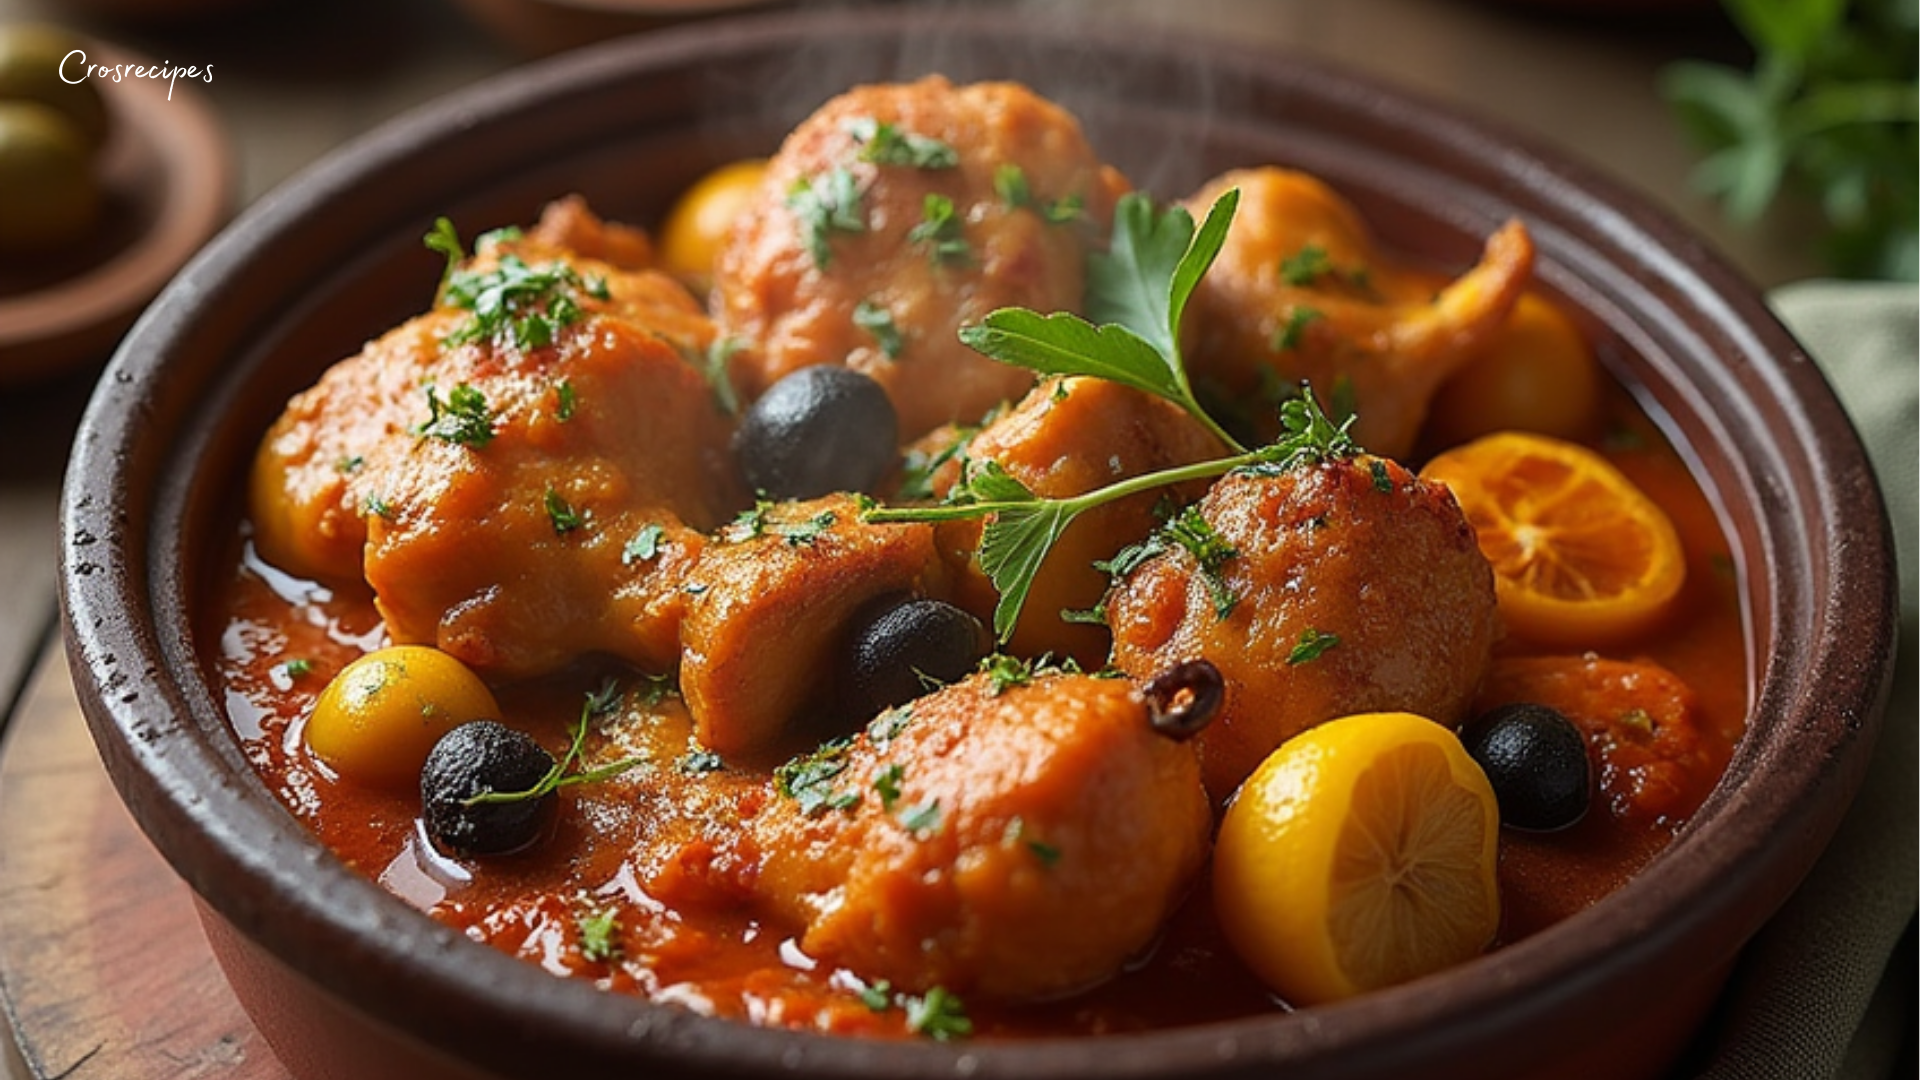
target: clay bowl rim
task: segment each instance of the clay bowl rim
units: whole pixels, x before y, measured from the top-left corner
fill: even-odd
[[[1611,181],[1498,125],[1310,59],[1208,39],[1145,38],[1123,26],[1047,28],[988,14],[902,11],[756,14],[609,43],[497,76],[398,119],[336,152],[252,207],[196,257],[144,314],[109,365],[80,428],[63,497],[62,600],[68,656],[86,716],[116,789],[155,844],[219,918],[341,1001],[362,1001],[422,1041],[504,1072],[533,1076],[554,1063],[520,1041],[534,1031],[580,1075],[610,1075],[641,1060],[726,1075],[791,1072],[854,1076],[1019,1075],[1213,1075],[1311,1061],[1357,1075],[1467,1059],[1490,1026],[1565,1042],[1599,1018],[1574,1006],[1596,996],[1650,998],[1670,984],[1669,954],[1686,954],[1696,967],[1724,963],[1800,881],[1850,800],[1870,750],[1893,656],[1893,563],[1886,517],[1862,447],[1824,380],[1746,281],[1682,227]],[[1011,34],[1152,66],[1205,55],[1214,79],[1243,80],[1253,91],[1306,97],[1360,125],[1362,138],[1389,131],[1444,159],[1474,191],[1557,211],[1539,235],[1555,283],[1576,289],[1598,274],[1587,296],[1604,307],[1638,296],[1653,334],[1709,351],[1723,362],[1683,374],[1670,356],[1647,359],[1654,411],[1682,407],[1717,448],[1712,483],[1729,505],[1747,507],[1733,536],[1756,629],[1751,727],[1727,775],[1770,777],[1768,785],[1722,783],[1666,857],[1596,906],[1536,936],[1440,975],[1331,1007],[1148,1034],[975,1043],[880,1043],[753,1027],[595,990],[467,941],[343,866],[285,812],[245,766],[199,663],[185,592],[195,553],[182,550],[186,514],[207,500],[193,458],[236,375],[188,347],[225,306],[250,312],[316,270],[275,263],[276,246],[319,229],[371,228],[347,197],[373,182],[409,186],[408,161],[444,149],[470,165],[486,132],[528,112],[546,116],[607,84],[822,40],[887,42],[932,28],[991,41]]]

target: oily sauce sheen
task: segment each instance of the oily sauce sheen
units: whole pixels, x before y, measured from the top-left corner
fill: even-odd
[[[904,1033],[898,1009],[877,1015],[845,992],[859,981],[811,965],[784,930],[757,922],[728,896],[700,896],[669,911],[639,891],[626,842],[658,803],[635,800],[623,781],[561,789],[553,835],[527,853],[489,862],[473,874],[433,852],[420,829],[417,795],[370,790],[334,777],[305,751],[303,721],[330,676],[382,638],[370,593],[335,591],[279,573],[258,561],[241,521],[222,560],[224,586],[209,598],[207,616],[221,631],[214,664],[245,752],[275,794],[343,860],[423,910],[477,939],[553,972],[735,1018],[849,1033]],[[1665,815],[1617,814],[1599,807],[1571,830],[1540,837],[1505,829],[1501,838],[1502,943],[1515,941],[1588,906],[1625,882],[1659,852],[1716,780],[1742,730],[1747,694],[1742,623],[1729,551],[1713,510],[1682,461],[1626,396],[1610,395],[1608,436],[1592,443],[1672,516],[1687,551],[1689,582],[1671,617],[1637,651],[1682,678],[1694,695],[1703,768],[1692,772]],[[969,1007],[977,1035],[1088,1034],[1176,1026],[1272,1011],[1278,1003],[1232,955],[1214,924],[1203,875],[1157,943],[1120,977],[1066,1001],[1013,1008]],[[563,745],[582,696],[600,673],[582,670],[501,691],[501,707],[552,746]],[[623,957],[612,962],[583,958],[577,919],[613,900],[622,912]],[[687,751],[685,709],[669,696],[658,705],[657,748],[668,767]],[[737,857],[716,845],[691,848],[685,877],[699,878],[698,856]],[[1502,658],[1538,655],[1544,650],[1510,637],[1498,648]],[[766,797],[759,787],[710,794],[718,804]],[[312,669],[289,676],[289,657],[306,658]]]

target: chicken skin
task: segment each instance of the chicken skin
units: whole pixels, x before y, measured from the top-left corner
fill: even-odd
[[[574,285],[556,285],[580,310],[541,343],[471,333],[476,313],[443,301],[330,369],[314,388],[296,397],[269,432],[256,458],[250,490],[261,556],[282,569],[331,581],[366,580],[394,642],[434,644],[491,678],[517,678],[549,672],[589,653],[604,652],[652,670],[668,670],[677,659],[683,579],[712,529],[742,502],[727,453],[732,421],[715,406],[705,377],[685,357],[713,332],[685,289],[660,273],[570,257],[538,228],[531,234],[487,244],[463,269],[485,275],[516,264],[534,277],[570,268]],[[594,228],[577,207],[568,226],[576,240]]]
[[[1139,679],[1194,657],[1210,660],[1224,676],[1227,696],[1219,716],[1196,740],[1208,792],[1223,801],[1270,752],[1296,733],[1342,715],[1374,711],[1410,711],[1451,726],[1464,718],[1489,662],[1498,627],[1492,572],[1450,492],[1384,459],[1363,456],[1298,467],[1277,475],[1228,474],[1194,507],[1217,542],[1206,561],[1185,545],[1169,544],[1116,582],[1106,604],[1116,667]]]
[[[816,959],[917,992],[938,986],[959,994],[1016,1000],[1062,995],[1110,977],[1147,944],[1184,894],[1206,855],[1212,818],[1191,746],[1154,733],[1144,698],[1127,680],[1050,673],[1007,687],[980,673],[878,717],[864,734],[783,771],[781,794],[747,825],[762,859],[755,887],[764,904],[805,929],[800,946]]]
[[[947,573],[934,548],[933,527],[924,524],[884,525],[862,523],[854,497],[837,494],[806,502],[763,505],[717,532],[686,581],[688,614],[681,627],[680,683],[703,745],[729,758],[760,759],[788,743],[807,709],[825,709],[833,705],[834,681],[854,613],[870,600],[892,593],[945,598]]]
[[[1307,381],[1331,411],[1356,415],[1355,438],[1372,451],[1397,460],[1412,451],[1430,400],[1443,381],[1480,350],[1500,329],[1529,280],[1533,259],[1532,242],[1523,224],[1512,221],[1489,237],[1480,263],[1452,282],[1399,265],[1377,247],[1354,208],[1315,177],[1270,167],[1230,172],[1211,181],[1185,202],[1197,217],[1228,189],[1240,189],[1239,208],[1219,255],[1192,295],[1185,322],[1185,351],[1196,386],[1239,418],[1248,435],[1262,442],[1277,435],[1276,404]]]
[[[844,364],[879,381],[895,405],[904,442],[951,421],[975,422],[1001,402],[1019,397],[1033,381],[1031,373],[984,358],[956,340],[957,330],[1006,305],[1072,311],[1081,305],[1087,244],[1105,237],[1115,201],[1127,186],[1116,172],[1099,162],[1072,116],[1017,84],[987,83],[957,87],[937,75],[913,83],[863,86],[831,100],[793,130],[770,163],[752,211],[742,216],[717,257],[715,293],[724,334],[739,347],[730,368],[743,397],[754,398],[785,374],[815,364]]]
[[[959,478],[961,460],[994,462],[1036,494],[1045,498],[1066,498],[1147,473],[1222,456],[1226,452],[1219,440],[1175,405],[1118,383],[1078,377],[1042,382],[1013,408],[985,426],[934,480],[934,495],[943,495]],[[1071,658],[1090,670],[1105,665],[1111,640],[1103,624],[1069,620],[1061,613],[1094,609],[1107,589],[1107,574],[1094,565],[1144,537],[1160,522],[1155,512],[1164,497],[1195,499],[1205,490],[1203,485],[1193,490],[1171,489],[1142,492],[1086,511],[1067,527],[1041,564],[1007,648],[1017,656]],[[999,596],[978,563],[979,520],[945,522],[940,528],[941,547],[955,566],[960,604],[989,624]]]

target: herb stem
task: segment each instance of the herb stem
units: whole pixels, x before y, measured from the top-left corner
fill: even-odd
[[[1069,516],[1140,492],[1193,480],[1217,477],[1238,468],[1273,460],[1273,446],[1130,477],[1076,496],[1039,500],[1044,504],[1063,510]],[[873,523],[932,522],[975,518],[1008,511],[1025,511],[1033,509],[1035,501],[1001,500],[925,507],[871,507],[862,512],[862,520]]]

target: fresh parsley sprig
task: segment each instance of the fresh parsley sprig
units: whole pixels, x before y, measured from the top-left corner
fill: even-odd
[[[485,270],[461,269],[466,256],[455,228],[442,216],[423,240],[427,247],[446,256],[447,262],[440,288],[440,302],[472,313],[472,318],[446,336],[444,344],[457,345],[480,341],[512,345],[524,350],[549,345],[561,329],[579,320],[583,315],[582,296],[604,301],[611,295],[604,278],[583,278],[573,267],[560,261],[532,267],[515,254],[504,254],[493,268]]]
[[[569,749],[533,786],[520,791],[504,792],[485,790],[464,800],[464,805],[471,806],[486,803],[507,803],[539,799],[561,787],[601,781],[623,773],[643,762],[645,757],[631,756],[597,767],[573,772],[582,753],[586,733],[592,719],[613,714],[624,696],[616,681],[609,679],[596,691],[588,694],[573,728]]]
[[[1137,192],[1123,196],[1117,203],[1111,251],[1089,259],[1088,320],[1067,312],[1043,314],[1024,308],[1002,308],[960,331],[961,341],[990,358],[1044,374],[1096,376],[1153,394],[1179,405],[1233,451],[1247,451],[1200,406],[1191,388],[1179,344],[1181,317],[1192,291],[1217,256],[1237,207],[1239,191],[1231,188],[1215,202],[1196,231],[1191,215],[1178,205],[1157,214],[1149,197]]]
[[[1268,446],[1248,451],[1215,423],[1194,397],[1178,345],[1181,316],[1193,290],[1218,253],[1237,206],[1238,190],[1230,190],[1215,202],[1197,231],[1185,210],[1175,207],[1157,215],[1147,197],[1130,193],[1117,207],[1112,251],[1091,266],[1088,306],[1098,323],[1065,313],[1045,315],[1025,309],[1002,309],[961,332],[962,340],[991,358],[1047,374],[1101,377],[1159,396],[1180,406],[1235,452],[1228,456],[1131,477],[1077,496],[1042,499],[992,460],[966,460],[961,479],[942,506],[901,508],[866,506],[861,517],[869,522],[929,522],[986,517],[977,552],[979,563],[1000,594],[992,623],[1002,643],[1010,637],[1042,562],[1072,521],[1086,510],[1142,492],[1243,469],[1278,472],[1309,462],[1352,456],[1360,451],[1347,433],[1353,420],[1332,424],[1308,388],[1281,406],[1282,437]]]

